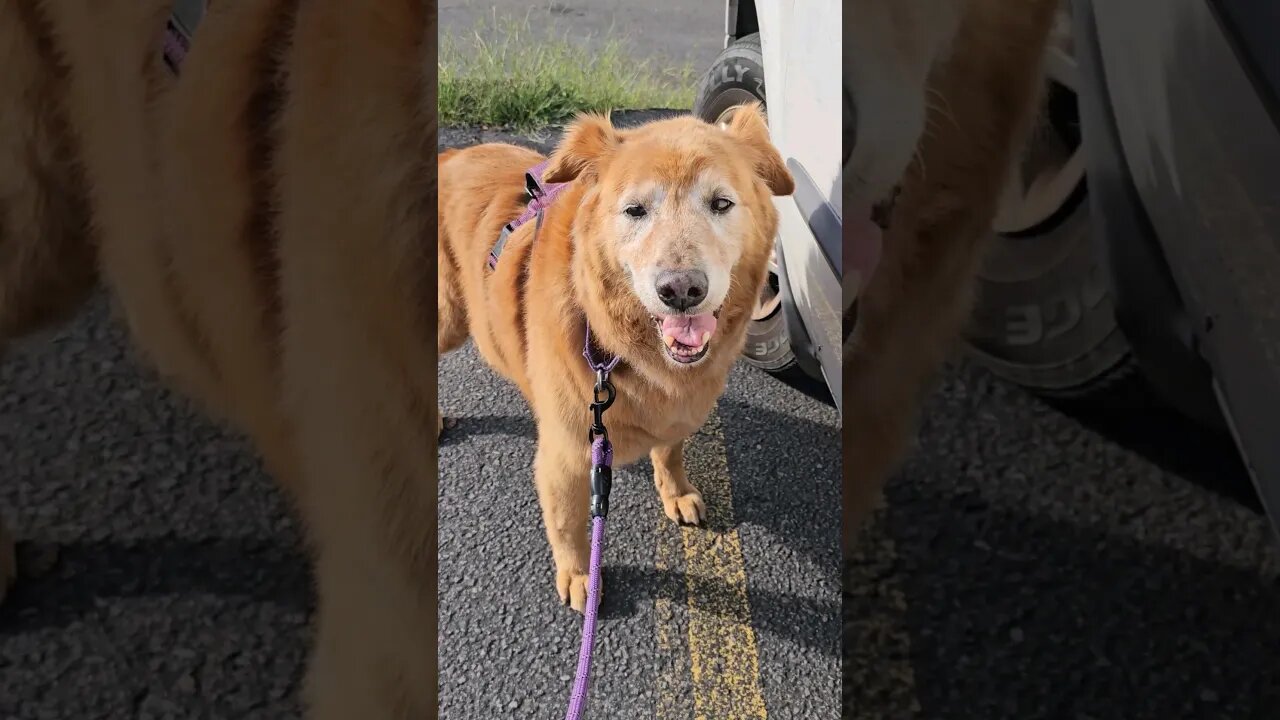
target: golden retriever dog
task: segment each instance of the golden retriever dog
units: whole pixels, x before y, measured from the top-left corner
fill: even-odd
[[[883,253],[876,271],[858,293],[855,328],[844,349],[844,537],[848,544],[908,449],[918,407],[969,317],[976,273],[1006,177],[1038,113],[1043,86],[1042,59],[1060,0],[850,0],[844,10],[845,156],[845,205],[853,209],[844,226],[846,257],[883,236]]]
[[[748,317],[765,273],[778,222],[771,196],[791,194],[794,182],[770,141],[759,105],[740,107],[724,128],[685,115],[622,131],[601,116],[585,115],[573,122],[546,164],[543,182],[570,183],[546,210],[542,222],[528,221],[511,233],[492,271],[485,260],[504,226],[523,212],[524,173],[545,159],[535,152],[506,144],[485,144],[439,156],[439,353],[447,353],[471,337],[488,364],[518,387],[535,416],[538,445],[532,467],[554,561],[556,590],[562,602],[581,612],[586,604],[591,413],[595,376],[583,358],[587,322],[599,353],[621,360],[611,375],[617,398],[604,417],[618,465],[650,456],[657,492],[669,519],[697,525],[705,516],[704,502],[683,467],[683,444],[704,422],[725,387],[728,372],[743,348]]]
[[[435,221],[435,72],[437,33],[435,3],[416,0],[219,0],[210,4],[177,79],[162,61],[161,48],[170,3],[163,0],[0,0],[0,321],[0,346],[69,317],[100,279],[111,293],[140,351],[168,382],[249,437],[302,518],[318,590],[317,628],[304,688],[309,719],[425,719],[436,712],[436,389],[435,306],[430,300],[435,258],[427,246]],[[3,575],[14,575],[12,545],[0,552]]]

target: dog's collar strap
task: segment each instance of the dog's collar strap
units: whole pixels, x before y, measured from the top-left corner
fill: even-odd
[[[592,371],[597,375],[598,379],[607,379],[609,373],[615,369],[621,359],[616,356],[609,358],[607,354],[600,353],[609,359],[602,360],[598,357],[593,343],[589,321],[585,321],[585,331],[583,355]]]
[[[194,32],[206,13],[208,0],[174,0],[172,12],[167,22],[163,40],[163,59],[174,74],[179,74],[181,65],[190,49]]]
[[[566,187],[569,183],[544,183],[542,177],[550,160],[545,160],[525,172],[525,191],[529,198],[528,204],[519,217],[504,226],[488,256],[487,263],[491,270],[496,269],[498,259],[510,235],[523,224],[536,217],[539,228],[543,213]]]

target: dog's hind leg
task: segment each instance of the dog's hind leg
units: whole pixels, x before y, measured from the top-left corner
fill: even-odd
[[[469,334],[466,306],[458,276],[459,270],[446,246],[447,241],[445,228],[440,228],[439,233],[438,272],[438,320],[437,331],[438,357],[442,358],[445,354],[458,348],[465,342]],[[444,429],[444,418],[443,409],[437,408],[438,433]]]
[[[442,268],[439,274],[438,295],[438,314],[437,341],[438,351],[441,356],[458,348],[465,342],[469,334],[467,313],[460,286],[446,277],[442,258]]]

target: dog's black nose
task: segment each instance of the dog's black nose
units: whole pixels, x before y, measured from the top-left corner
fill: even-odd
[[[683,311],[700,303],[707,295],[708,279],[705,273],[699,270],[670,270],[661,272],[658,277],[655,285],[658,296],[666,305],[679,311]]]

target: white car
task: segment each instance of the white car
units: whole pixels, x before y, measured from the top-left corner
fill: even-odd
[[[795,194],[775,199],[780,215],[779,235],[770,274],[753,314],[744,355],[747,362],[840,407],[841,389],[841,350],[846,331],[843,327],[841,213],[842,176],[841,3],[836,0],[727,0],[725,48],[703,78],[693,112],[708,121],[723,122],[736,106],[755,100],[765,103],[772,139],[795,178]]]

